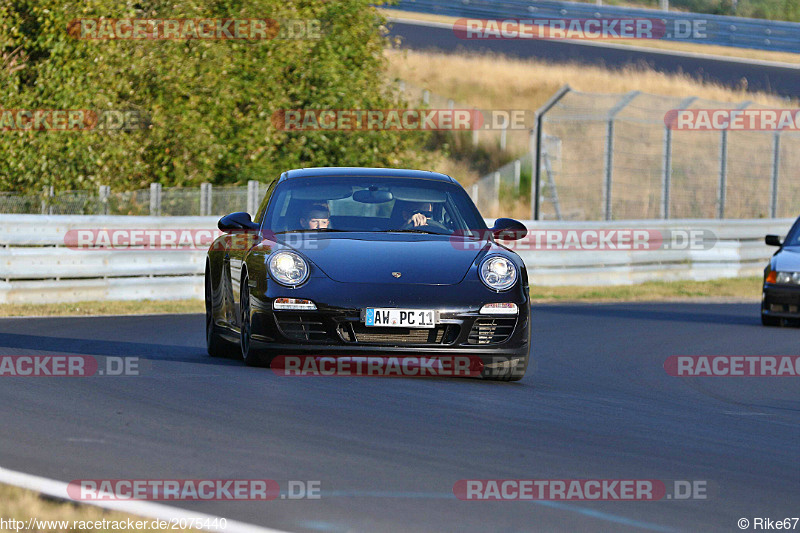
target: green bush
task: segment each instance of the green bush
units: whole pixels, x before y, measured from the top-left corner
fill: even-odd
[[[0,109],[46,109],[137,110],[150,119],[146,130],[122,132],[60,132],[0,131],[0,190],[39,191],[52,184],[59,190],[95,188],[103,183],[117,190],[139,189],[156,180],[166,186],[244,183],[251,178],[269,182],[285,169],[306,166],[419,166],[425,136],[406,132],[284,132],[272,125],[272,114],[279,109],[383,109],[403,106],[383,83],[385,38],[381,31],[384,21],[366,0],[309,1],[249,0],[143,0],[123,3],[112,0],[6,0],[0,4]],[[79,40],[67,34],[68,23],[76,18],[237,18],[316,19],[323,21],[324,33],[321,39],[227,40]]]

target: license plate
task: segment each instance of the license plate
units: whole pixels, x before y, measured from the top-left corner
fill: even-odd
[[[436,314],[434,310],[404,309],[388,308],[367,308],[365,312],[365,326],[393,327],[416,328],[434,328],[435,324]]]

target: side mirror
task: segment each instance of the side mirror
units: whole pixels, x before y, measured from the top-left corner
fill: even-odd
[[[256,230],[260,227],[251,220],[250,214],[246,212],[234,212],[221,218],[218,223],[218,228],[225,232],[230,232],[244,230]]]
[[[527,228],[520,222],[514,219],[506,218],[500,218],[495,221],[494,227],[490,230],[494,236],[495,239],[504,240],[517,240],[521,239],[527,235]]]
[[[765,236],[765,244],[772,246],[782,246],[782,244],[780,236],[771,234]]]

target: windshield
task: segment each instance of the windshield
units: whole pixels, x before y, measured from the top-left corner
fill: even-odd
[[[800,219],[795,221],[795,222],[784,240],[783,247],[800,247]]]
[[[429,233],[447,235],[486,228],[482,217],[463,188],[455,184],[437,180],[410,178],[350,177],[316,177],[289,179],[279,184],[267,209],[263,227],[276,233],[302,231],[393,232]]]

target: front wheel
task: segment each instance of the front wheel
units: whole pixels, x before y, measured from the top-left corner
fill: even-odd
[[[253,347],[251,337],[252,331],[249,281],[246,271],[242,278],[240,289],[240,345],[242,358],[247,366],[263,366],[263,362],[261,357]]]
[[[211,357],[225,357],[230,356],[232,345],[221,336],[215,323],[213,312],[213,294],[209,267],[207,264],[205,275],[205,322],[206,330],[207,352]]]

